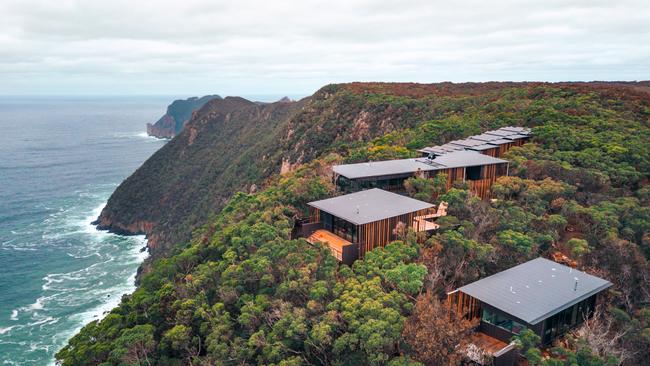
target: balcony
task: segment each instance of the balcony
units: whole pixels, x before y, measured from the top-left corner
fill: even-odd
[[[355,244],[327,230],[320,229],[313,232],[310,236],[305,239],[311,244],[321,243],[326,244],[335,258],[344,263],[350,265],[358,256],[358,246]]]

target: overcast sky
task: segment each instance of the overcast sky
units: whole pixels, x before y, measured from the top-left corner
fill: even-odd
[[[597,1],[500,1],[333,0],[321,1],[186,0],[172,1],[116,0],[105,1],[75,0],[0,0],[0,94],[142,94],[193,95],[215,93],[226,95],[307,95],[328,83],[354,81],[413,81],[418,82],[512,80],[650,80],[650,1]]]

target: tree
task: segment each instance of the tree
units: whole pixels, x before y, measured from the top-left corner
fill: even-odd
[[[192,329],[183,325],[175,325],[174,327],[165,332],[162,339],[162,343],[175,354],[185,356],[190,364],[192,365],[191,358],[196,355],[193,349],[192,334]]]
[[[583,239],[576,238],[571,238],[566,244],[574,258],[579,258],[585,254],[590,252],[590,248],[587,241]]]
[[[144,325],[137,325],[132,328],[125,329],[120,336],[115,342],[115,348],[111,354],[112,357],[128,365],[140,365],[145,364],[150,366],[151,364],[148,356],[153,352],[156,346],[154,338],[154,327],[148,323]]]
[[[511,230],[505,230],[498,234],[497,239],[500,244],[514,249],[518,252],[528,255],[532,252],[533,244],[533,240],[527,235],[523,233],[518,232]]]
[[[440,302],[432,292],[426,292],[418,297],[413,314],[406,320],[403,332],[404,341],[407,345],[407,350],[410,357],[427,365],[447,365],[458,364],[465,357],[458,351],[466,346],[468,336],[472,333],[475,323],[471,322],[456,314]]]

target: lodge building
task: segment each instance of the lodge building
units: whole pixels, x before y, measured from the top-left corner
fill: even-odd
[[[333,166],[333,179],[339,191],[347,194],[341,196],[308,203],[310,210],[310,218],[297,221],[292,237],[304,237],[310,242],[326,243],[336,258],[343,263],[350,264],[370,250],[383,246],[396,239],[396,229],[399,223],[412,228],[417,232],[435,230],[439,226],[434,222],[438,217],[446,215],[446,203],[442,203],[436,211],[431,204],[405,197],[405,181],[412,177],[430,179],[445,173],[447,190],[456,182],[466,182],[471,192],[480,198],[489,198],[491,185],[500,177],[508,175],[509,162],[498,157],[513,146],[520,146],[529,138],[530,130],[522,127],[505,127],[461,140],[453,141],[447,144],[420,150],[426,157],[339,165]]]
[[[338,189],[344,192],[353,192],[370,188],[379,188],[398,193],[404,193],[404,181],[412,177],[430,178],[443,173],[447,175],[447,189],[451,188],[454,182],[460,181],[469,183],[469,187],[472,192],[482,198],[488,198],[490,188],[497,178],[508,174],[508,161],[471,151],[462,150],[424,158],[417,158],[339,165],[333,167],[334,179]]]
[[[343,192],[349,193],[371,188],[378,188],[399,193],[405,193],[404,181],[412,177],[432,178],[438,174],[447,174],[447,190],[457,181],[467,182],[471,192],[482,198],[488,198],[491,187],[498,177],[508,175],[508,161],[499,158],[513,146],[521,146],[530,138],[530,130],[522,127],[505,127],[500,129],[486,132],[480,135],[471,136],[463,140],[456,140],[443,145],[425,148],[418,151],[423,155],[419,158],[405,159],[338,165],[333,166],[333,179],[338,189]]]
[[[428,147],[418,150],[423,158],[432,155],[441,155],[449,152],[466,150],[479,152],[479,153],[498,158],[503,156],[511,147],[523,145],[531,136],[531,130],[524,127],[516,127],[511,126],[485,132],[483,134],[471,136],[465,139],[452,141],[443,145]]]
[[[448,294],[448,305],[462,315],[469,319],[481,319],[477,330],[471,342],[492,356],[492,364],[496,366],[514,365],[516,355],[511,338],[526,329],[532,329],[541,339],[541,345],[547,345],[591,316],[594,311],[598,295],[613,284],[603,279],[540,257],[464,286]]]
[[[440,227],[434,222],[437,217],[446,215],[446,204],[442,202],[436,210],[432,204],[376,188],[308,203],[310,214],[308,222],[301,224],[295,235],[299,237],[306,237],[308,242],[315,243],[319,242],[326,244],[337,259],[346,264],[351,265],[357,258],[363,258],[365,253],[375,248],[384,246],[397,239],[398,235],[397,229],[401,222],[405,229],[412,228],[415,232],[432,231]]]
[[[350,265],[373,249],[385,246],[399,237],[399,227],[417,232],[429,232],[440,228],[435,219],[446,215],[447,204],[443,202],[438,206],[404,196],[404,180],[412,177],[431,178],[443,173],[447,175],[447,189],[457,181],[467,182],[471,191],[480,198],[488,198],[491,186],[498,177],[508,175],[508,161],[499,158],[512,146],[521,146],[530,136],[530,130],[519,127],[506,127],[462,140],[420,150],[424,157],[333,166],[334,180],[339,190],[348,194],[309,203],[309,218],[296,223],[292,237],[302,237],[312,244],[324,244],[340,262]],[[583,272],[540,257],[464,286],[448,294],[447,304],[466,319],[479,319],[478,331],[472,336],[471,345],[489,355],[489,364],[496,366],[509,366],[514,364],[518,356],[512,338],[528,328],[540,337],[542,345],[547,345],[591,316],[594,311],[598,295],[611,286],[610,282]],[[485,364],[485,358],[473,360]]]

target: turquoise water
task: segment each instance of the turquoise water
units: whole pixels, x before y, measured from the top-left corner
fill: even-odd
[[[47,365],[53,363],[53,356],[78,329],[91,320],[101,318],[103,313],[118,304],[122,294],[133,291],[136,269],[146,256],[141,250],[146,244],[143,236],[125,237],[98,231],[91,225],[115,187],[165,142],[144,135],[145,123],[157,120],[172,98],[48,98],[0,97],[0,365]]]

